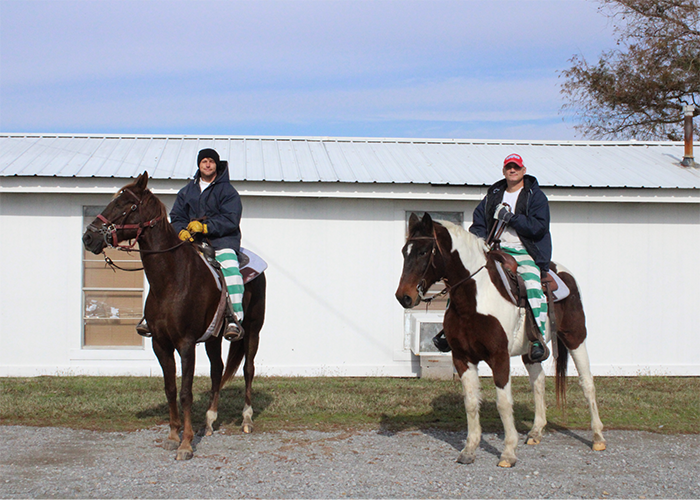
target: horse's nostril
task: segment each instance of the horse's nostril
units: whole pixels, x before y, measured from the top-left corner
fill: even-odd
[[[407,308],[412,306],[413,302],[412,298],[408,295],[404,295],[402,301],[402,305]]]

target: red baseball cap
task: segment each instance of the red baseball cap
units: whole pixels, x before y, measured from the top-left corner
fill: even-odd
[[[514,163],[520,167],[524,167],[524,164],[522,159],[520,155],[516,154],[509,154],[505,159],[503,165],[504,167],[510,163]]]

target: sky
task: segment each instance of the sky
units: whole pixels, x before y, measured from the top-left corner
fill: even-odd
[[[520,140],[568,140],[583,138],[573,127],[572,117],[562,114],[561,73],[575,54],[596,62],[600,53],[616,46],[611,20],[598,11],[600,3],[591,0],[15,0],[0,0],[0,133],[154,134],[489,139]]]

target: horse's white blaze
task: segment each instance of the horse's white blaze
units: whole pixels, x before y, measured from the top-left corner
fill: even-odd
[[[413,243],[409,243],[406,249],[406,256],[411,255],[413,247]]]

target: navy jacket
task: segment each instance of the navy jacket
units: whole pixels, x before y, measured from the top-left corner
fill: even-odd
[[[524,186],[518,197],[513,216],[509,222],[509,226],[515,230],[528,253],[543,272],[548,271],[552,252],[552,246],[550,230],[550,215],[547,197],[540,188],[536,178],[526,174],[524,178]],[[496,221],[494,214],[497,206],[502,202],[504,193],[507,186],[506,180],[502,179],[494,184],[489,188],[485,197],[474,210],[473,221],[469,231],[478,236],[483,238],[487,237]]]
[[[227,161],[220,161],[217,167],[217,175],[214,181],[201,193],[199,185],[200,173],[198,169],[192,181],[179,191],[175,202],[170,213],[171,222],[177,233],[186,228],[192,220],[201,220],[207,227],[207,238],[215,249],[229,248],[239,252],[241,239],[240,222],[242,211],[242,204],[239,194],[230,182]]]

